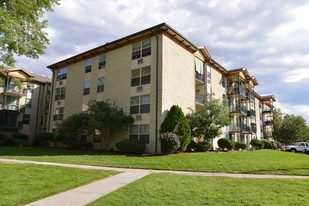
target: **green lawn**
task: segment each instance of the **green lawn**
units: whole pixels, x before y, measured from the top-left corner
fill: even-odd
[[[1,176],[0,181],[0,206],[8,206],[23,205],[63,191],[100,179],[116,174],[116,172],[108,171],[88,170],[51,166],[24,164],[14,164],[0,163],[0,172]]]
[[[254,205],[307,205],[309,197],[309,179],[240,179],[224,177],[200,177],[184,176],[168,174],[151,174],[116,191],[90,204],[91,206],[112,205],[175,205],[179,206],[196,205],[243,205],[247,206]]]
[[[270,150],[250,151],[238,151],[223,153],[215,153],[211,152],[203,153],[188,153],[164,156],[136,156],[116,155],[93,151],[72,150],[49,148],[21,147],[0,147],[0,158],[5,158],[29,160],[68,163],[93,165],[117,167],[138,168],[173,170],[195,171],[212,172],[242,173],[261,174],[275,174],[298,175],[309,175],[309,155],[297,154],[286,152]]]

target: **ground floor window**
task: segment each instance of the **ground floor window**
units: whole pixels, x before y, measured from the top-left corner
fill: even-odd
[[[149,144],[149,124],[141,124],[139,125],[132,125],[130,126],[129,135],[129,139],[139,140],[147,144]]]

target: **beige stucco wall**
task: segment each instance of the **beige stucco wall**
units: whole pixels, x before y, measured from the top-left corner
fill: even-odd
[[[255,102],[256,118],[256,130],[257,128],[256,134],[256,138],[261,140],[263,135],[261,132],[261,127],[262,127],[261,123],[262,123],[260,119],[261,117],[261,112],[262,112],[259,106],[260,102],[261,101],[257,98],[255,98]]]

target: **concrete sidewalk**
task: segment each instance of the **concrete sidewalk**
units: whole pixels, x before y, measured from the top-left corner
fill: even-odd
[[[94,201],[107,194],[141,178],[149,174],[144,172],[136,173],[138,172],[126,172],[117,175],[82,186],[73,189],[56,195],[52,196],[46,198],[26,205],[27,206],[82,206]]]
[[[85,205],[96,200],[101,197],[122,187],[130,183],[140,179],[146,176],[151,173],[169,173],[181,175],[222,177],[243,178],[290,178],[305,179],[309,179],[309,176],[299,176],[277,175],[268,175],[246,174],[220,173],[195,172],[179,171],[157,170],[136,169],[107,167],[85,165],[69,164],[60,163],[42,162],[24,160],[4,159],[0,158],[0,162],[8,163],[25,164],[29,164],[48,165],[66,167],[86,169],[105,170],[110,170],[117,171],[123,173],[107,178],[82,186],[73,189],[32,203],[27,204],[27,206],[52,206],[69,205],[80,206]]]

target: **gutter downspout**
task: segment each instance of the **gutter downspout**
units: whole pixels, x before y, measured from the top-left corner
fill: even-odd
[[[158,151],[158,119],[158,95],[159,97],[158,91],[159,87],[158,80],[158,70],[159,72],[158,66],[158,62],[159,62],[158,58],[159,52],[158,53],[159,44],[158,35],[154,32],[156,31],[152,31],[154,35],[156,38],[156,69],[155,67],[156,75],[156,90],[155,97],[156,95],[155,110],[155,142],[155,153],[159,152]]]
[[[37,134],[38,124],[38,119],[40,104],[41,93],[41,89],[42,85],[40,83],[39,87],[39,91],[37,103],[36,119],[35,132],[35,136]]]
[[[53,97],[54,89],[55,75],[55,71],[53,69],[49,69],[52,71],[52,75],[51,90],[49,106],[48,122],[47,125],[47,132],[50,132],[50,126],[51,118],[52,114],[51,116],[52,109]],[[48,86],[47,87],[48,89]]]

